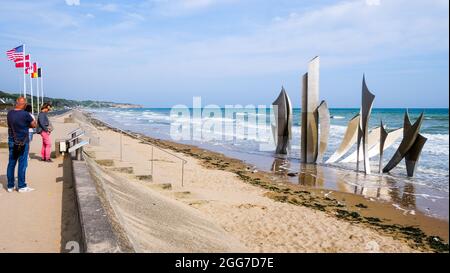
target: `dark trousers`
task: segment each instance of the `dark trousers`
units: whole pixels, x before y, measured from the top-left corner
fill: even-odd
[[[29,143],[26,143],[23,152],[18,155],[14,155],[14,143],[11,139],[8,143],[9,145],[9,160],[7,170],[7,178],[8,182],[7,187],[10,188],[14,188],[15,174],[15,168],[18,161],[18,188],[20,189],[28,186],[25,181],[26,175],[26,171],[28,164]]]

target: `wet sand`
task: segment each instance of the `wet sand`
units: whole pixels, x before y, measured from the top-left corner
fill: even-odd
[[[389,201],[382,202],[354,194],[318,189],[313,186],[319,179],[329,179],[326,167],[322,169],[314,166],[306,166],[297,179],[304,182],[297,184],[289,183],[291,173],[283,175],[260,171],[255,172],[252,168],[243,162],[223,155],[193,146],[155,139],[136,134],[134,138],[123,136],[125,157],[121,162],[118,149],[120,136],[114,128],[110,128],[100,121],[91,118],[90,122],[97,128],[91,130],[91,136],[100,139],[108,139],[110,150],[106,151],[102,145],[92,146],[87,152],[97,160],[113,160],[116,173],[138,183],[143,183],[150,188],[198,210],[236,237],[252,252],[371,252],[370,245],[376,241],[376,251],[387,252],[405,252],[422,251],[433,252],[448,251],[448,222],[427,216],[419,212],[411,214],[395,208]],[[154,151],[154,160],[150,161],[150,146],[137,139],[143,139],[160,147],[177,153],[189,162],[185,167],[185,182],[183,188],[180,184],[180,163],[172,158]],[[153,182],[143,182],[139,177],[149,176],[150,165],[154,167]],[[160,186],[164,184],[171,184],[165,188]]]

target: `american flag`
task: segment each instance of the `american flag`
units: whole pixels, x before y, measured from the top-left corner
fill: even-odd
[[[6,52],[8,59],[16,62],[16,60],[21,59],[23,60],[24,54],[23,45],[22,45],[10,50],[9,50]]]

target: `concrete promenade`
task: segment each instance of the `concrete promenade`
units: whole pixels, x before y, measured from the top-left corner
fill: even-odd
[[[6,192],[7,181],[6,172],[8,161],[8,150],[3,143],[7,142],[7,128],[0,126],[0,175],[0,224],[2,228],[0,234],[0,252],[66,252],[67,241],[80,241],[79,221],[77,216],[76,203],[72,181],[72,172],[70,160],[65,160],[61,157],[50,163],[40,161],[41,139],[40,135],[35,135],[30,147],[30,159],[27,174],[27,184],[36,190],[30,193]],[[52,155],[54,151],[54,141],[58,138],[67,138],[67,133],[78,126],[73,123],[64,123],[64,115],[51,118],[55,128],[51,135],[53,144]]]

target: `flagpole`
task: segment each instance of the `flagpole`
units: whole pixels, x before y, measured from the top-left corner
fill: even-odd
[[[41,68],[41,90],[42,94],[41,92],[42,97],[41,95],[42,99],[42,104],[46,103],[45,102],[44,90],[43,85],[43,71]]]
[[[33,100],[34,102],[33,97],[33,78],[31,73],[30,76],[30,95],[31,101],[32,113],[34,116],[34,104]],[[31,63],[31,55],[30,57],[30,65]]]
[[[40,69],[38,66],[38,75],[36,79],[36,84],[37,88],[36,92],[37,96],[37,112],[39,115],[40,111],[40,101],[39,97],[40,95],[39,80],[40,76],[39,78],[39,69]]]
[[[26,97],[26,72],[25,74],[26,59],[25,44],[23,44],[23,78],[24,88],[23,90],[24,94],[25,99]]]

